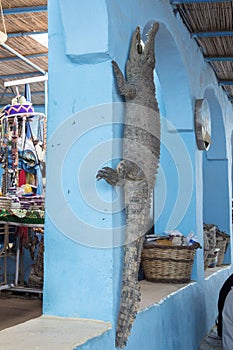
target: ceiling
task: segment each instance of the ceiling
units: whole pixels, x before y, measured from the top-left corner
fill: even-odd
[[[9,104],[16,93],[15,86],[5,88],[4,83],[9,81],[18,80],[40,76],[41,77],[45,76],[48,70],[48,48],[38,42],[29,35],[33,34],[37,38],[48,32],[47,7],[47,0],[1,0],[0,5],[2,5],[2,14],[0,11],[0,32],[7,32],[7,39],[4,43],[0,45],[0,105],[3,106]],[[45,101],[45,83],[43,82],[30,83],[31,97],[33,105],[43,105]],[[24,95],[24,85],[19,84],[18,89],[20,94]]]
[[[7,37],[7,41],[0,46],[0,106],[9,104],[16,91],[14,86],[5,88],[4,83],[6,82],[38,76],[43,77],[48,70],[48,49],[30,36],[34,33],[37,38],[41,34],[48,33],[47,4],[47,0],[1,0],[3,17],[0,12],[0,31],[4,32],[6,29]],[[214,71],[218,81],[226,93],[230,101],[233,102],[233,1],[203,0],[170,0],[175,15],[179,14],[190,33],[191,36],[198,44],[206,62],[208,62]],[[45,101],[45,86],[44,82],[30,83],[31,93],[31,97],[33,105],[43,105]],[[24,94],[24,85],[18,85],[19,93]]]
[[[223,88],[231,102],[233,102],[233,1],[202,0],[170,0],[170,2],[173,7],[175,15],[179,14],[190,33],[192,38],[196,40],[204,57],[205,61],[209,63],[214,71],[219,84]]]

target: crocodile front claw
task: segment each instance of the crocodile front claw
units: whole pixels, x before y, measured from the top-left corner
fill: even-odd
[[[97,180],[99,180],[103,179],[109,184],[113,186],[114,186],[118,185],[119,181],[119,179],[118,172],[115,170],[109,167],[104,167],[100,170],[99,170],[96,176]]]

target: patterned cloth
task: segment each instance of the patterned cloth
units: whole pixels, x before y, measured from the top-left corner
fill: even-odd
[[[33,113],[34,111],[34,110],[31,103],[27,103],[29,104],[25,104],[7,105],[4,109],[4,111],[5,115],[9,115],[23,113]]]

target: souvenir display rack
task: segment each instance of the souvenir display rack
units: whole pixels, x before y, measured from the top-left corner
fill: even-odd
[[[1,130],[0,141],[0,161],[2,165],[1,185],[0,206],[0,225],[4,228],[0,234],[4,236],[2,246],[0,252],[0,258],[3,258],[4,276],[2,283],[0,283],[0,289],[16,288],[19,290],[32,289],[30,288],[20,288],[19,283],[20,265],[20,261],[22,250],[21,238],[27,234],[29,228],[40,228],[43,232],[44,220],[44,193],[45,161],[44,157],[46,145],[46,116],[42,113],[34,112],[33,106],[29,103],[23,104],[15,104],[6,106],[0,119],[0,126]],[[15,259],[15,278],[14,283],[8,283],[7,276],[7,260],[9,256]],[[15,242],[14,257],[9,245],[9,228],[13,226],[17,228],[14,233],[16,237]],[[41,165],[44,167],[42,170]]]
[[[45,152],[46,146],[46,119],[44,113],[29,112],[31,113],[17,113],[3,116],[0,120],[1,132],[1,145],[0,143],[1,160],[3,165],[4,171],[2,178],[2,185],[1,183],[2,194],[11,194],[16,191],[20,184],[19,175],[20,170],[24,170],[29,173],[33,173],[33,170],[40,170],[40,163],[43,160],[39,158],[38,152],[35,143],[38,142],[42,143],[40,151]],[[32,132],[31,123],[37,117],[38,129],[39,130],[41,126],[41,120],[43,123],[43,131],[39,131],[40,140],[36,139]],[[37,164],[39,167],[36,169]]]

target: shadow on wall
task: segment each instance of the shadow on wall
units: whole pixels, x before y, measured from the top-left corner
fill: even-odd
[[[204,97],[208,100],[211,116],[211,135],[212,143],[208,151],[203,153],[203,219],[204,223],[217,225],[219,229],[229,234],[230,233],[231,215],[231,207],[229,207],[229,190],[228,181],[229,183],[228,160],[226,154],[226,138],[221,107],[216,97],[213,89],[211,88],[206,90]],[[230,249],[228,249],[224,259],[224,263],[230,263]]]
[[[193,119],[192,102],[190,97],[189,82],[188,75],[176,43],[172,35],[164,24],[161,23],[157,36],[155,44],[156,64],[156,69],[162,89],[165,108],[166,110],[166,117],[173,126],[178,130],[193,130]],[[149,25],[147,24],[145,28]]]
[[[192,146],[189,139],[192,139],[193,123],[193,116],[192,101],[190,96],[188,75],[176,43],[172,35],[167,28],[165,24],[161,23],[155,42],[156,72],[155,77],[156,93],[161,115],[161,153],[160,164],[154,196],[154,217],[156,233],[159,234],[173,229],[177,229],[181,222],[183,222],[182,229],[186,228],[183,234],[188,235],[189,232],[195,229],[195,219],[193,215],[193,207],[194,203],[191,203],[193,190],[193,165],[189,153],[189,147]],[[144,29],[142,39],[151,23],[149,21]]]

